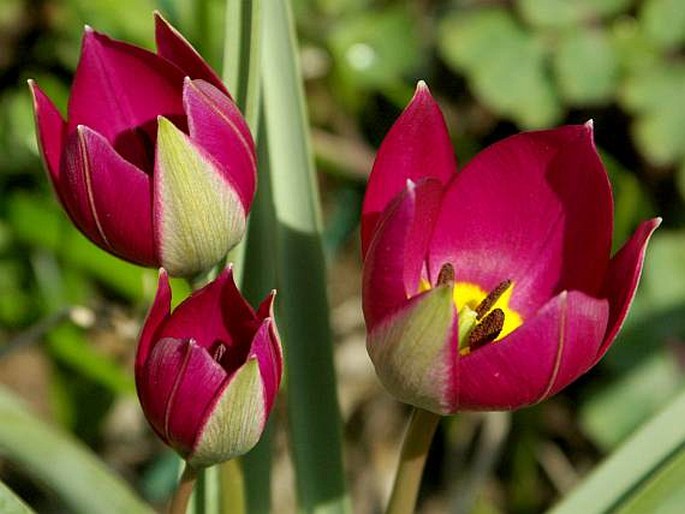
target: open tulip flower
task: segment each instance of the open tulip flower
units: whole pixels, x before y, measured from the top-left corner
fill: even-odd
[[[613,224],[613,202],[609,180],[594,146],[591,123],[514,135],[485,149],[459,172],[442,115],[424,83],[420,83],[414,98],[383,141],[370,177],[363,207],[362,242],[364,256],[363,309],[368,329],[367,348],[382,383],[399,400],[438,414],[450,414],[460,410],[505,410],[533,404],[553,395],[595,365],[611,345],[624,320],[635,293],[643,263],[647,241],[661,220],[644,221],[616,255],[610,256]]]
[[[282,352],[273,316],[274,293],[270,294],[255,312],[240,294],[234,283],[231,270],[227,269],[214,281],[194,293],[170,313],[171,293],[166,272],[161,271],[157,294],[141,333],[136,359],[135,373],[138,395],[145,415],[158,436],[187,460],[192,467],[199,468],[224,461],[249,451],[259,440],[278,391],[282,374]]]
[[[60,202],[75,225],[93,242],[110,253],[139,265],[165,267],[171,275],[192,276],[213,266],[241,239],[255,190],[256,168],[254,144],[246,123],[221,81],[186,40],[160,16],[156,15],[156,54],[120,41],[114,40],[87,27],[83,37],[81,53],[70,96],[66,123],[49,98],[31,81],[39,144],[46,168]]]

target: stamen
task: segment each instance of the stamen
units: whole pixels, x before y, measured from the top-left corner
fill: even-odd
[[[211,353],[212,357],[215,361],[220,363],[222,358],[226,352],[226,346],[222,343],[219,341],[217,341],[215,346]]]
[[[469,336],[468,345],[471,350],[472,351],[492,342],[498,337],[502,330],[505,318],[504,312],[498,308],[491,312],[479,323],[474,327]]]
[[[445,263],[441,268],[438,277],[436,285],[454,284],[455,280],[455,274],[454,267],[449,263]]]
[[[479,320],[486,315],[503,294],[511,287],[512,281],[507,279],[496,286],[481,302],[476,308],[477,318]]]

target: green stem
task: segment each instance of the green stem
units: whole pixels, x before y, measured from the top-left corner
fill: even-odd
[[[218,511],[221,514],[243,514],[246,512],[245,503],[243,470],[240,461],[235,458],[218,465],[219,476],[220,498],[220,507]]]
[[[410,514],[414,512],[426,460],[432,440],[440,419],[439,415],[420,409],[415,409],[410,420],[404,440],[394,484],[386,512],[386,514]]]
[[[169,514],[185,514],[187,510],[190,498],[197,479],[197,474],[195,470],[186,463],[176,491],[171,501],[169,508]]]

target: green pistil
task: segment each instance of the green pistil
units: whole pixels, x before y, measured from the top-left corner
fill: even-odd
[[[465,305],[458,313],[458,330],[459,350],[461,351],[469,348],[470,336],[477,324],[477,312]]]

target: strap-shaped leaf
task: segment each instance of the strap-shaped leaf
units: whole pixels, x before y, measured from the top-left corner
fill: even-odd
[[[31,414],[6,388],[0,388],[0,456],[24,469],[28,475],[50,488],[64,503],[68,511],[77,514],[105,514],[116,512],[131,514],[152,514],[152,510],[140,500],[126,484],[80,443],[67,434],[48,425]]]

